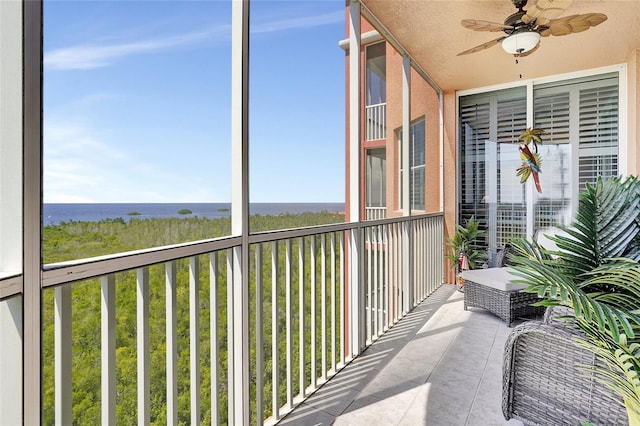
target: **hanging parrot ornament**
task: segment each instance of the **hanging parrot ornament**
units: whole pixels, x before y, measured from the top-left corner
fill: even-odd
[[[542,137],[540,136],[547,134],[543,129],[528,128],[518,137],[519,145],[520,157],[522,161],[522,165],[516,170],[516,175],[520,177],[520,182],[523,183],[527,181],[529,176],[533,176],[535,187],[540,194],[542,191],[539,178],[539,173],[541,173],[541,160],[537,145],[542,143]],[[533,145],[534,151],[532,152],[528,145]]]
[[[521,142],[519,148],[522,163],[521,167],[517,169],[517,176],[520,176],[521,183],[527,182],[529,176],[533,176],[536,189],[540,194],[542,191],[539,179],[540,168],[541,162],[539,153],[532,153],[527,145]]]

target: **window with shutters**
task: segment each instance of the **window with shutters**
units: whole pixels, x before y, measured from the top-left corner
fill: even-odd
[[[495,248],[503,245],[513,237],[524,235],[526,230],[525,211],[526,194],[524,187],[515,176],[515,172],[520,162],[517,144],[513,143],[526,127],[526,88],[518,88],[467,96],[460,99],[460,143],[461,157],[459,184],[460,203],[459,207],[460,223],[474,216],[486,232],[485,243],[490,249],[490,256],[495,255]]]
[[[533,85],[533,126],[548,131],[538,149],[542,157],[541,194],[521,183],[515,173],[521,162],[516,142],[518,136],[526,127],[527,106],[526,87],[521,87],[459,97],[460,148],[459,189],[459,223],[475,215],[486,232],[485,242],[490,257],[495,253],[495,249],[508,242],[510,238],[570,223],[576,211],[579,191],[584,189],[586,183],[595,181],[598,176],[608,177],[618,175],[619,89],[618,72],[542,84]]]
[[[422,118],[411,124],[410,129],[409,147],[410,181],[410,205],[412,210],[425,210],[425,120]],[[402,199],[403,189],[403,170],[402,129],[396,131],[400,155],[399,159],[400,205],[404,207],[404,200]]]
[[[367,220],[376,219],[381,219],[386,217],[386,149],[384,148],[366,149],[365,161],[366,165],[366,182],[365,217]]]
[[[543,190],[542,194],[534,193],[534,229],[540,229],[569,224],[577,208],[579,190],[584,190],[587,182],[592,183],[600,176],[605,177],[616,176],[618,172],[618,150],[619,94],[618,73],[612,73],[598,76],[551,83],[534,87],[534,127],[545,129],[549,134],[544,137],[544,145],[540,147],[543,161],[541,179]]]

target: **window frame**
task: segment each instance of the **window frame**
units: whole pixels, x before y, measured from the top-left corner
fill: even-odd
[[[427,126],[426,119],[424,115],[415,119],[410,122],[409,153],[409,175],[410,211],[425,211],[426,207],[426,130]],[[403,167],[402,131],[402,127],[396,129],[394,133],[396,138],[396,142],[398,147],[398,186],[399,206],[400,210],[404,210],[403,189]],[[423,138],[422,145],[423,149],[422,164],[418,165],[414,164],[415,140],[415,135],[414,130],[419,123],[423,123]],[[421,169],[423,175],[422,186],[421,199],[422,203],[421,206],[416,207],[414,194],[415,178],[415,173]]]
[[[617,158],[617,175],[627,175],[628,148],[627,85],[627,64],[620,64],[601,68],[557,75],[540,78],[460,91],[456,93],[456,133],[458,164],[456,176],[456,222],[460,223],[461,217],[460,207],[462,200],[462,168],[460,163],[464,160],[461,155],[461,141],[462,133],[460,115],[461,98],[466,96],[494,92],[505,89],[524,88],[526,92],[526,127],[534,127],[534,112],[533,108],[534,98],[534,87],[546,84],[585,78],[597,79],[601,75],[614,73],[618,74],[618,135]],[[535,190],[532,182],[526,184],[526,235],[534,235]],[[578,180],[576,176],[576,181],[571,184],[576,187],[572,195],[572,204],[577,205],[578,193]],[[576,163],[571,167],[577,167],[579,158],[570,160]],[[571,171],[572,176],[578,173],[577,169]]]

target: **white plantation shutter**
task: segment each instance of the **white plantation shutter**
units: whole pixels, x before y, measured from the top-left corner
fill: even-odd
[[[497,153],[499,158],[496,176],[498,184],[497,219],[496,237],[495,242],[497,247],[504,246],[512,237],[524,236],[526,232],[526,199],[525,186],[520,183],[520,179],[516,174],[516,170],[521,164],[517,140],[518,136],[526,129],[526,101],[524,95],[519,95],[514,99],[497,99]]]
[[[534,127],[545,129],[549,134],[544,136],[544,143],[538,148],[542,158],[541,195],[534,191],[534,205],[527,206],[525,187],[514,173],[521,163],[516,142],[518,137],[526,127],[526,91],[524,87],[459,97],[459,119],[460,127],[459,224],[474,215],[487,232],[486,242],[490,254],[514,236],[525,236],[527,217],[532,215],[534,230],[569,224],[577,207],[579,191],[583,189],[586,182],[594,182],[598,176],[608,177],[618,175],[619,95],[618,72],[537,85],[533,89]]]
[[[563,86],[550,88],[538,87],[534,90],[534,127],[543,129],[549,134],[543,136],[543,145],[539,146],[539,152],[542,158],[540,178],[543,194],[534,194],[534,229],[538,230],[568,224],[568,220],[571,216],[571,200],[573,196],[571,173],[570,113],[571,99],[569,91],[570,86],[562,85]]]
[[[495,254],[495,248],[504,244],[512,237],[524,235],[526,226],[524,189],[515,175],[516,170],[520,162],[516,141],[518,136],[526,128],[526,92],[524,87],[468,96],[460,99],[460,109],[461,163],[459,185],[460,203],[459,210],[461,223],[473,216],[480,222],[480,227],[486,231],[486,243],[490,250],[491,255]]]
[[[619,98],[618,79],[617,75],[593,83],[595,87],[588,87],[580,90],[579,104],[580,118],[579,149],[579,181],[581,190],[586,182],[594,182],[598,176],[609,177],[618,175],[618,148]]]
[[[543,193],[537,195],[534,209],[535,227],[537,229],[569,224],[577,208],[578,191],[583,190],[586,182],[594,183],[598,176],[608,177],[618,175],[618,125],[619,121],[618,102],[619,90],[617,72],[593,77],[576,79],[537,86],[534,90],[534,126],[551,133],[543,138],[545,143],[541,150],[543,161],[542,187]],[[573,158],[572,153],[577,153],[577,158]]]

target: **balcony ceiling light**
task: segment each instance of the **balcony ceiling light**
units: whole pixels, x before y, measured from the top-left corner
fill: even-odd
[[[508,53],[518,55],[525,53],[536,47],[540,39],[540,35],[537,31],[522,31],[516,32],[505,38],[502,42],[503,49]]]

